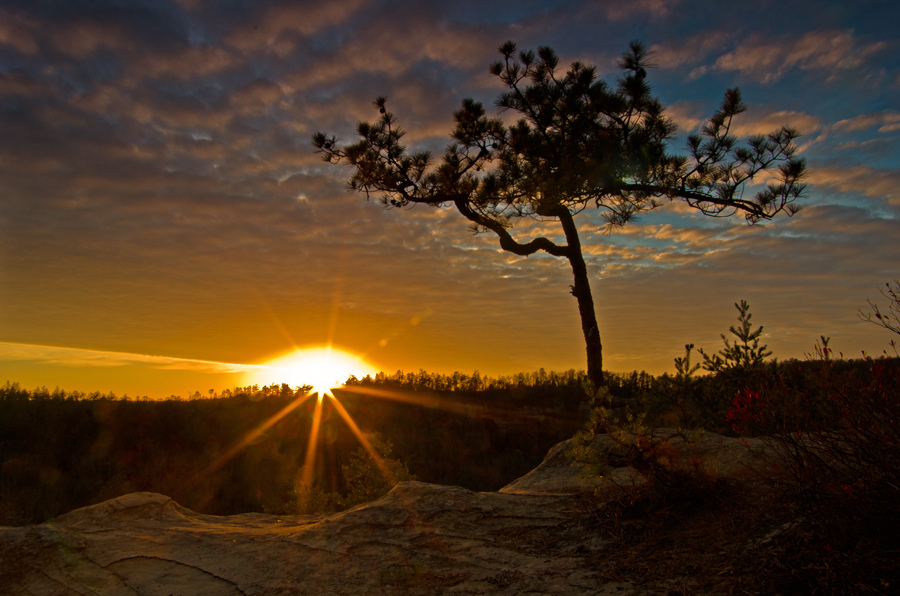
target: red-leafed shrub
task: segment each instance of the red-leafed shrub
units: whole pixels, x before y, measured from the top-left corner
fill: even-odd
[[[736,395],[732,402],[732,407],[727,410],[725,418],[735,432],[740,433],[745,432],[749,429],[765,425],[766,419],[766,403],[760,396],[758,392],[748,388],[745,388]]]
[[[778,456],[771,469],[774,479],[783,487],[786,500],[798,514],[800,523],[786,535],[785,555],[794,558],[784,563],[791,590],[804,593],[892,593],[886,588],[900,586],[900,569],[897,552],[900,547],[900,366],[900,358],[869,358],[853,363],[831,360],[828,350],[822,350],[822,359],[797,368],[792,375],[772,376],[762,388],[739,391],[727,413],[728,421],[739,434],[769,437]]]
[[[887,515],[900,515],[900,390],[900,360],[886,358],[874,359],[868,358],[865,368],[840,372],[828,361],[821,367],[817,398],[811,401],[808,395],[791,395],[791,389],[775,385],[770,391],[770,395],[782,398],[772,406],[764,407],[760,416],[770,415],[778,423],[771,429],[775,444],[790,466],[796,488],[814,496],[836,495],[853,500],[855,506],[883,512]],[[784,397],[790,397],[791,408],[778,411],[778,405],[788,402]]]

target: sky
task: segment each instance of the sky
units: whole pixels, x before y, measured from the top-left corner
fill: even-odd
[[[669,149],[684,154],[684,138],[715,112],[726,89],[739,86],[749,109],[735,121],[739,135],[765,133],[788,124],[803,133],[797,143],[810,168],[803,211],[749,228],[741,218],[709,219],[673,202],[609,234],[589,212],[578,216],[609,371],[672,372],[687,342],[714,352],[738,315],[733,303],[745,298],[775,358],[805,358],[823,334],[844,357],[882,354],[892,334],[858,318],[870,301],[887,305],[878,288],[900,276],[900,53],[895,0],[761,0],[732,2],[681,0],[514,2],[147,0],[0,0],[0,382],[163,398],[249,384],[254,368],[299,347],[332,346],[364,359],[374,370],[505,375],[527,371],[584,369],[584,347],[567,262],[543,254],[525,258],[502,252],[493,236],[473,234],[459,213],[427,207],[391,210],[346,189],[349,168],[323,163],[310,144],[311,134],[323,130],[351,143],[357,121],[378,119],[372,100],[385,95],[413,147],[443,148],[461,99],[472,96],[491,109],[502,85],[487,71],[506,39],[523,49],[551,46],[566,64],[576,60],[595,65],[601,77],[615,82],[617,61],[632,39],[642,41],[653,51],[649,82],[680,130]]]

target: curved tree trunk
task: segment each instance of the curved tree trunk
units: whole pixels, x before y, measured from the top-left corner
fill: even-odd
[[[471,208],[464,197],[457,197],[454,202],[461,214],[471,221],[496,233],[500,240],[501,248],[515,254],[526,256],[542,250],[554,256],[565,257],[569,260],[574,276],[573,294],[577,300],[586,349],[588,377],[596,389],[604,385],[602,366],[602,347],[587,270],[574,218],[567,208],[560,203],[541,215],[559,218],[567,243],[564,247],[556,244],[544,237],[537,238],[526,244],[519,243],[510,235],[503,224]]]
[[[587,366],[587,374],[595,388],[604,385],[602,366],[602,345],[586,268],[582,255],[580,251],[569,259],[573,270],[574,282],[572,293],[577,300],[583,334],[586,346]]]
[[[587,366],[587,374],[595,388],[603,386],[604,382],[602,367],[602,345],[586,266],[573,216],[566,208],[558,216],[562,225],[568,245],[568,252],[567,257],[573,270],[574,282],[571,293],[576,297],[581,321],[582,330],[586,346]]]

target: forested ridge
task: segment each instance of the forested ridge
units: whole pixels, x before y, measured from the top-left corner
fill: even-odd
[[[30,391],[8,381],[0,390],[0,525],[39,523],[73,509],[135,491],[157,491],[198,512],[223,515],[254,511],[290,513],[298,502],[297,490],[313,423],[316,399],[307,395],[311,387],[255,386],[161,400],[38,388]],[[495,378],[474,374],[396,373],[358,379],[351,377],[343,388],[335,390],[337,398],[364,434],[383,440],[392,459],[402,464],[417,480],[478,490],[496,490],[536,467],[551,446],[573,436],[602,404],[589,399],[585,373],[572,370],[561,373],[540,371]],[[746,403],[747,395],[789,390],[815,403],[825,398],[819,394],[835,384],[866,388],[879,381],[872,360],[795,360],[762,362],[743,373],[729,369],[695,377],[690,367],[689,360],[676,359],[677,374],[607,373],[604,393],[619,413],[650,427],[699,428],[726,434],[756,435],[776,431],[777,417],[757,417],[758,400]],[[313,478],[317,494],[328,495],[329,507],[347,493],[346,468],[360,444],[330,399],[323,402]],[[899,359],[882,359],[878,366],[897,371]]]
[[[306,397],[309,387],[272,386],[235,388],[203,397],[197,391],[190,400],[177,397],[161,400],[40,388],[28,390],[8,381],[0,390],[0,525],[39,523],[70,510],[134,491],[158,491],[199,512],[224,515],[250,511],[283,511],[291,503],[304,461],[315,408],[315,398],[306,399],[296,409],[291,406]],[[335,390],[341,403],[365,434],[377,433],[394,449],[391,456],[405,463],[418,480],[493,491],[536,466],[551,445],[570,437],[581,423],[577,413],[583,379],[582,373],[528,373],[498,380],[468,374],[440,375],[421,371],[348,380],[347,391]],[[317,447],[315,485],[325,491],[346,492],[342,469],[360,444],[329,400],[324,401]],[[392,392],[396,399],[380,399],[351,391],[362,386]],[[428,405],[410,404],[410,394]]]

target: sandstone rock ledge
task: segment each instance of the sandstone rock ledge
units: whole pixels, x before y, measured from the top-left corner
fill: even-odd
[[[147,596],[433,594],[536,594],[570,595],[635,594],[633,585],[598,582],[586,561],[608,546],[593,526],[579,491],[587,487],[562,454],[565,443],[552,449],[542,467],[497,493],[479,493],[460,488],[413,482],[401,483],[381,500],[328,516],[282,516],[247,514],[223,517],[198,514],[157,493],[134,493],[71,512],[42,525],[0,529],[0,595],[35,595],[93,594]]]

